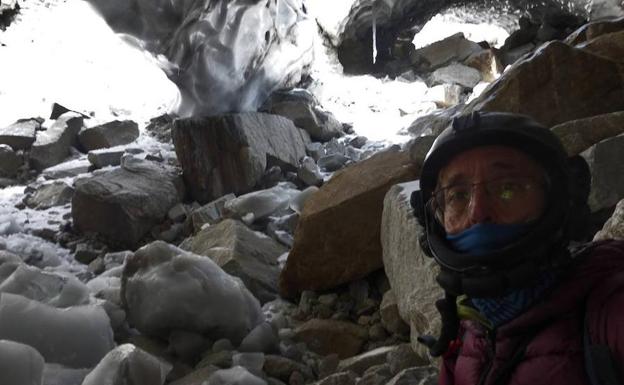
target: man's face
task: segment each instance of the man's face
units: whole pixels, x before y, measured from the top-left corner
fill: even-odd
[[[456,234],[478,223],[515,224],[528,222],[538,218],[544,210],[545,194],[545,174],[543,168],[527,155],[510,147],[500,146],[482,146],[463,152],[454,157],[440,172],[435,197],[438,218],[448,234]]]

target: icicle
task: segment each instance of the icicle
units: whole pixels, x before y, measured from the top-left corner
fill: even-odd
[[[375,9],[374,0],[373,0],[372,9],[372,37],[373,63],[374,65],[376,62],[377,51],[376,44],[376,20]]]

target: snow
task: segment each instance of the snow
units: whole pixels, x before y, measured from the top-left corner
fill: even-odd
[[[412,42],[417,49],[458,33],[462,32],[467,39],[476,42],[486,41],[496,48],[500,48],[509,34],[504,28],[487,23],[468,23],[459,19],[457,16],[451,13],[439,14],[431,18],[415,36]]]

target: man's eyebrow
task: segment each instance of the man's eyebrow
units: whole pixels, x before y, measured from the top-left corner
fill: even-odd
[[[466,177],[463,173],[459,172],[460,173],[456,173],[450,177],[444,179],[447,179],[444,184],[442,184],[443,180],[440,180],[438,184],[440,188],[445,188],[459,183],[466,182]]]
[[[497,161],[493,163],[492,164],[493,167],[502,169],[507,170],[512,170],[517,168],[515,164],[502,161]]]

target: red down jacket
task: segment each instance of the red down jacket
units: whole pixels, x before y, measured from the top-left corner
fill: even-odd
[[[597,244],[590,254],[567,274],[562,281],[544,300],[533,306],[525,313],[494,331],[489,331],[475,321],[461,321],[460,338],[455,344],[458,348],[449,351],[442,362],[439,383],[443,385],[493,385],[501,382],[500,374],[522,340],[530,337],[522,358],[503,382],[510,385],[563,385],[590,384],[586,373],[583,348],[584,318],[587,311],[587,328],[595,343],[608,344],[615,360],[624,364],[624,241],[608,241]],[[620,378],[624,378],[624,373],[620,373]]]

